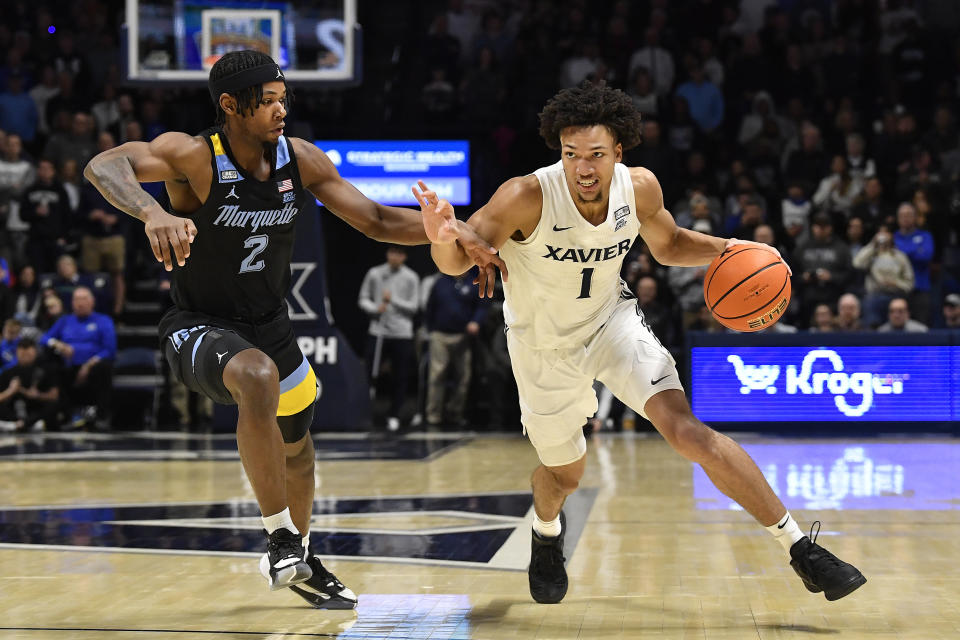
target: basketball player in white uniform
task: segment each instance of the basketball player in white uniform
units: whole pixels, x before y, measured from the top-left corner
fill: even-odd
[[[638,233],[661,264],[685,266],[707,265],[728,247],[745,241],[718,238],[678,227],[664,206],[660,184],[649,170],[621,165],[622,151],[639,143],[640,114],[622,91],[585,84],[556,94],[542,111],[540,132],[549,146],[561,150],[560,162],[505,182],[487,203],[465,223],[454,219],[452,208],[422,184],[414,192],[423,208],[424,223],[437,267],[447,274],[461,274],[474,264],[455,240],[463,224],[499,250],[508,270],[504,273],[508,346],[520,397],[522,424],[542,463],[532,475],[535,516],[529,579],[532,598],[542,603],[558,603],[568,590],[563,554],[563,501],[576,489],[584,471],[586,444],[581,427],[598,409],[592,382],[599,379],[625,404],[648,419],[678,453],[701,466],[719,489],[740,504],[778,539],[808,591],[825,593],[828,600],[840,599],[866,582],[862,574],[805,536],[750,457],[737,443],[700,422],[692,413],[680,383],[673,358],[650,331],[637,304],[619,278],[623,259]]]

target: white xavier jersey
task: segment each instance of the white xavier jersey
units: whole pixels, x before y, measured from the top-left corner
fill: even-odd
[[[623,292],[620,274],[623,261],[639,231],[633,187],[628,167],[617,163],[609,191],[609,204],[606,221],[595,227],[585,220],[577,209],[568,190],[561,161],[535,171],[543,192],[543,207],[539,223],[531,235],[523,241],[508,240],[499,251],[509,270],[509,281],[505,283],[505,321],[514,337],[530,347],[541,349],[565,348],[585,343],[608,320]]]

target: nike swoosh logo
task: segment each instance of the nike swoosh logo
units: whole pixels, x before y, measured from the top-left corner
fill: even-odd
[[[560,231],[564,231],[573,228],[572,226],[564,227],[559,227],[556,225],[553,226],[553,231],[559,232]]]
[[[784,528],[784,526],[788,523],[790,518],[789,517],[782,523],[784,524],[779,524],[777,528],[780,529]]]
[[[652,378],[651,382],[651,385],[655,385],[666,378],[671,374],[668,374],[664,376],[654,380]]]

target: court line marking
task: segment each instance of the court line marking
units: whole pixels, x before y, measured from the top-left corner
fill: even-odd
[[[75,627],[62,628],[52,627],[0,627],[1,630],[36,632],[46,631],[128,633],[164,633],[187,634],[230,635],[257,635],[267,637],[288,637],[299,636],[329,638],[336,638],[342,636],[344,632],[328,633],[257,631],[242,631],[183,629],[151,629]],[[413,640],[409,635],[403,638],[391,636],[403,640]]]
[[[65,551],[103,553],[132,553],[154,555],[182,555],[221,558],[229,557],[242,558],[259,558],[264,554],[260,552],[212,551],[192,550],[179,550],[68,545],[30,544],[16,543],[0,543],[0,549],[6,549],[22,551]],[[487,562],[460,561],[420,558],[375,556],[316,555],[324,562],[329,560],[338,561],[405,564],[451,568],[463,568],[516,571],[526,571],[526,564],[522,567],[514,567],[492,566]]]
[[[128,507],[181,506],[220,504],[248,504],[256,507],[257,503],[252,499],[235,497],[216,500],[138,502],[116,503],[70,503],[20,506],[14,505],[6,506],[0,504],[0,510],[23,510],[95,508]],[[349,496],[327,496],[315,499],[315,504],[333,501],[362,500],[377,500],[455,498],[493,496],[522,495],[529,495],[532,502],[532,495],[528,489],[473,492],[438,493],[410,494],[355,495]],[[321,515],[335,515],[333,514],[317,514]],[[369,512],[372,514],[380,512]]]

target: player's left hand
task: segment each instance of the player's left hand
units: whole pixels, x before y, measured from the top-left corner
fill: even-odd
[[[762,243],[752,241],[736,239],[735,237],[727,240],[723,251],[725,251],[736,245],[748,245],[759,246],[772,252],[783,261],[788,270],[788,274],[792,276],[792,270],[775,247]]]
[[[447,201],[438,198],[437,194],[428,188],[422,180],[417,185],[411,188],[413,194],[421,208],[425,233],[432,244],[450,244],[456,241],[458,236],[457,227],[457,222],[452,205]]]

